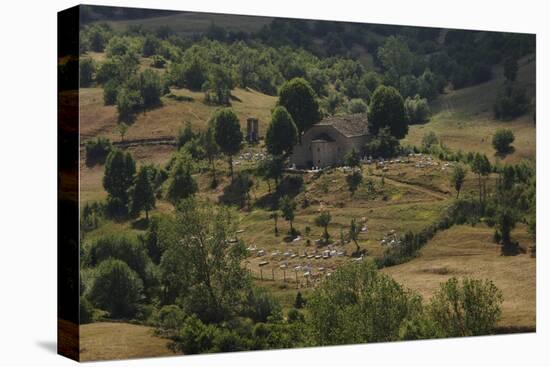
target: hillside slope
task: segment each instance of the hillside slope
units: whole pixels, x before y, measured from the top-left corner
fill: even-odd
[[[454,150],[483,152],[494,161],[494,150],[491,144],[492,134],[499,128],[508,128],[514,132],[516,139],[514,143],[515,152],[504,159],[504,162],[511,163],[524,159],[535,159],[536,145],[536,135],[532,111],[512,121],[498,121],[493,118],[493,105],[498,91],[504,82],[503,69],[497,67],[494,71],[495,78],[485,83],[443,94],[432,103],[432,118],[428,123],[421,125],[413,125],[403,143],[420,145],[423,136],[430,131],[435,132],[442,140],[444,144]],[[536,65],[535,59],[531,56],[520,60],[520,66],[517,79],[518,84],[525,88],[529,100],[535,99]]]

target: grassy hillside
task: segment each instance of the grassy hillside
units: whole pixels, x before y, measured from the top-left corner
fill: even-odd
[[[266,17],[258,17],[205,13],[193,13],[180,12],[169,15],[142,19],[106,21],[114,30],[121,31],[126,30],[128,26],[138,25],[143,27],[144,29],[153,30],[161,26],[168,26],[176,33],[183,35],[206,32],[212,24],[225,28],[228,31],[240,31],[248,33],[258,31],[262,26],[271,22],[272,18]]]
[[[433,116],[429,122],[423,125],[414,125],[410,127],[409,133],[403,142],[417,145],[421,144],[422,137],[428,132],[433,131],[440,137],[444,144],[455,150],[483,152],[494,161],[494,150],[491,144],[492,134],[499,128],[507,128],[513,131],[516,139],[514,143],[515,151],[503,160],[507,163],[512,163],[524,159],[535,159],[536,145],[536,137],[532,111],[512,121],[498,121],[493,118],[493,105],[498,91],[504,82],[503,69],[497,67],[494,71],[495,78],[488,82],[454,91],[450,91],[437,98],[431,106]],[[520,66],[517,79],[518,83],[526,89],[529,101],[535,96],[536,64],[534,57],[530,56],[520,60]]]
[[[80,355],[81,361],[104,360],[157,357],[175,355],[168,347],[169,340],[158,337],[153,334],[154,329],[149,327],[125,323],[101,322],[88,324],[80,326]]]
[[[126,139],[133,139],[163,137],[174,137],[187,122],[191,123],[193,129],[199,130],[204,129],[212,114],[218,107],[204,103],[204,93],[191,91],[186,89],[173,89],[172,93],[177,96],[184,96],[191,97],[193,101],[180,101],[166,96],[162,98],[162,106],[138,115],[135,122],[131,124],[126,135]],[[103,136],[115,141],[120,139],[116,131],[117,119],[116,106],[103,106],[103,88],[82,88],[80,95],[81,106],[80,115],[81,137],[84,141],[92,137]],[[246,129],[246,118],[252,116],[260,119],[260,134],[264,133],[269,120],[271,109],[275,106],[276,98],[250,90],[237,89],[232,91],[233,99],[232,106],[240,119],[242,127]]]
[[[494,230],[483,225],[479,225],[474,227],[465,225],[454,227],[438,234],[422,249],[418,257],[406,263],[382,270],[405,286],[419,292],[426,299],[432,296],[438,288],[440,283],[451,277],[468,277],[481,279],[486,278],[492,280],[498,288],[502,290],[504,298],[502,319],[498,325],[504,328],[529,328],[534,330],[536,322],[536,260],[527,254],[515,256],[500,256],[500,246],[493,244],[492,237]],[[528,235],[524,225],[517,227],[513,234],[524,246],[528,246],[532,241]]]

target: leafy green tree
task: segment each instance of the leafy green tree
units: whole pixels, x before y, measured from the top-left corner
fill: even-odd
[[[393,87],[379,86],[372,95],[369,113],[369,130],[376,135],[384,127],[389,127],[391,134],[398,139],[404,138],[408,131],[408,127],[403,99],[397,90]]]
[[[292,152],[294,145],[296,145],[298,138],[297,128],[291,116],[285,108],[286,107],[278,106],[273,110],[271,121],[267,129],[265,140],[266,147],[268,152],[269,153],[275,156],[289,156]]]
[[[459,197],[460,191],[464,182],[467,173],[467,169],[462,165],[461,164],[457,164],[453,169],[453,171],[450,178],[451,183],[456,191],[457,193],[456,199],[460,198]]]
[[[413,97],[407,97],[404,103],[407,119],[410,124],[424,123],[428,121],[431,113],[427,99],[421,98],[418,94]]]
[[[86,165],[91,166],[95,164],[101,164],[105,163],[107,157],[113,148],[113,147],[109,139],[100,137],[88,140],[85,145],[86,157]]]
[[[117,97],[119,88],[119,83],[115,80],[109,80],[103,87],[104,105],[115,105],[117,101]]]
[[[381,129],[378,133],[370,142],[366,144],[365,149],[367,155],[371,155],[375,157],[379,157],[388,158],[396,155],[399,151],[400,144],[398,139],[391,134],[390,130],[386,127]]]
[[[490,334],[495,326],[501,315],[501,307],[503,299],[501,291],[489,280],[463,279],[461,283],[455,278],[451,278],[446,283],[442,284],[439,290],[432,298],[429,305],[427,307],[429,316],[435,323],[438,328],[443,331],[445,336],[451,337],[485,335]]]
[[[386,70],[395,72],[399,77],[410,73],[413,65],[414,57],[407,44],[403,38],[391,36],[385,40],[384,44],[378,50],[378,56],[383,65]]]
[[[356,168],[356,167],[360,167],[361,161],[361,157],[359,152],[354,148],[353,148],[345,155],[344,160],[344,164],[349,167]]]
[[[360,171],[354,171],[346,176],[346,182],[348,186],[348,190],[349,190],[353,198],[354,194],[357,190],[361,184],[363,180],[363,177]]]
[[[285,195],[279,201],[279,209],[281,210],[282,216],[283,218],[289,222],[290,230],[290,234],[294,234],[293,221],[295,217],[295,212],[297,205],[295,201],[291,198],[289,196]]]
[[[513,151],[513,147],[510,145],[514,142],[515,138],[513,131],[509,129],[498,128],[496,131],[494,135],[493,134],[492,144],[498,155],[503,156]]]
[[[117,94],[117,98],[116,102],[118,114],[119,121],[126,122],[133,122],[136,114],[139,109],[143,104],[143,99],[139,90],[130,89],[126,87],[122,87]]]
[[[126,207],[129,199],[128,192],[134,182],[134,176],[136,172],[135,161],[129,152],[125,153],[118,149],[113,149],[109,155],[107,156],[103,180],[103,186],[109,195],[110,196],[119,200],[122,205]]]
[[[356,253],[359,254],[361,249],[358,243],[359,235],[361,232],[361,227],[357,222],[355,218],[352,218],[351,223],[350,221],[350,226],[348,234],[350,240],[353,241],[356,246]]]
[[[529,108],[529,102],[527,98],[526,90],[512,83],[507,83],[502,89],[498,91],[495,103],[493,107],[495,118],[503,120],[509,120],[520,116],[526,113]]]
[[[124,138],[127,133],[129,127],[128,126],[128,125],[123,122],[119,122],[121,123],[118,123],[116,129],[120,136],[122,143],[124,140]]]
[[[354,98],[349,101],[348,104],[347,109],[348,107],[348,112],[352,114],[362,113],[366,113],[368,109],[368,107],[366,103],[360,98]]]
[[[135,182],[135,186],[131,190],[131,214],[138,216],[142,209],[144,210],[146,215],[146,219],[149,220],[149,211],[155,207],[155,196],[152,181],[151,183],[150,171],[146,167],[142,166],[139,170]]]
[[[157,106],[161,103],[160,99],[162,92],[162,87],[160,77],[158,73],[150,69],[146,69],[146,70],[139,74],[139,88],[140,94],[142,99],[143,107],[148,108]]]
[[[328,226],[330,223],[332,219],[330,212],[326,211],[324,211],[315,218],[315,223],[318,227],[322,227],[324,231],[323,234],[325,244],[328,243],[330,236],[328,232]]]
[[[147,35],[145,38],[142,49],[142,54],[144,57],[148,57],[153,55],[157,53],[160,46],[160,40],[156,37],[152,35]]]
[[[115,259],[107,259],[99,264],[96,269],[97,274],[90,292],[90,298],[97,307],[108,312],[112,318],[131,318],[135,315],[142,297],[143,287],[143,283],[138,274],[134,271],[123,261]]]
[[[298,131],[298,138],[301,143],[301,135],[314,124],[320,120],[319,106],[316,97],[315,93],[307,81],[301,78],[295,78],[284,83],[280,90],[277,105],[285,107],[292,117]]]
[[[171,169],[168,184],[166,195],[169,201],[176,205],[180,200],[185,199],[195,194],[198,190],[197,184],[195,180],[192,176],[192,167],[191,158],[185,154],[180,154],[174,163]]]
[[[223,153],[228,157],[232,181],[233,179],[233,156],[239,152],[241,148],[243,137],[238,117],[232,109],[228,108],[223,108],[218,110],[217,110],[212,118],[212,123],[214,127],[214,134],[215,140],[221,151]]]
[[[228,239],[235,237],[237,220],[229,208],[217,206],[207,203],[200,203],[191,197],[178,203],[175,222],[170,227],[173,233],[161,260],[160,269],[162,282],[164,289],[163,303],[171,304],[177,301],[187,314],[195,314],[204,322],[218,322],[234,318],[242,306],[242,302],[250,287],[249,272],[242,267],[242,262],[246,257],[247,252],[243,242],[228,243]]]
[[[212,182],[211,186],[216,188],[217,184],[216,169],[215,160],[219,154],[220,149],[215,139],[215,129],[213,125],[209,125],[207,130],[201,135],[201,139],[202,143],[205,153],[205,155],[211,167],[212,175]]]
[[[518,71],[518,61],[516,57],[512,56],[511,57],[507,57],[504,61],[504,75],[507,80],[513,83],[516,79]]]
[[[501,241],[504,247],[503,252],[509,254],[517,252],[517,244],[513,243],[511,239],[511,232],[515,226],[518,219],[517,211],[513,208],[503,207],[501,206],[498,210],[496,216],[496,225],[500,235]]]
[[[81,58],[79,63],[80,83],[80,87],[86,87],[90,86],[93,81],[96,70],[96,66],[94,60],[91,58],[87,57],[85,58]]]
[[[235,86],[234,78],[230,69],[219,65],[212,65],[210,69],[207,82],[202,86],[206,93],[206,101],[219,105],[230,105],[231,91]]]
[[[478,176],[479,198],[480,206],[483,213],[484,209],[484,199],[486,190],[485,185],[485,179],[491,172],[492,168],[487,156],[483,155],[479,153],[476,153],[471,163],[470,163],[472,171]]]
[[[307,303],[306,323],[311,334],[313,345],[335,345],[376,342],[385,342],[399,339],[404,324],[418,312],[421,306],[419,297],[403,289],[401,285],[385,274],[378,271],[372,261],[365,260],[341,267],[328,278],[315,288]]]

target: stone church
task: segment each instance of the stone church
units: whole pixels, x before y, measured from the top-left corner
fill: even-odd
[[[293,149],[293,153],[290,158],[290,163],[295,165],[298,168],[324,167],[340,165],[343,164],[345,155],[354,148],[358,151],[361,151],[368,139],[368,126],[367,113],[328,117],[315,124],[302,135],[302,144],[298,143]]]

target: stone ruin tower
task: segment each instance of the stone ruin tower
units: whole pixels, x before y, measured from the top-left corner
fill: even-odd
[[[258,142],[259,138],[259,122],[258,118],[253,117],[249,117],[248,119],[247,117],[247,131],[246,138],[249,143],[254,143]]]

